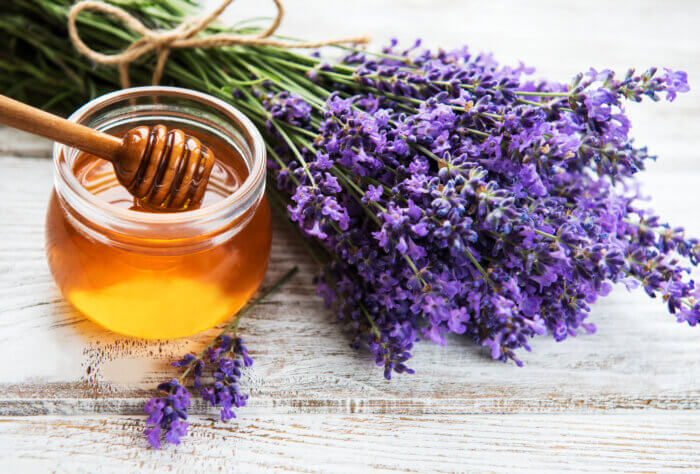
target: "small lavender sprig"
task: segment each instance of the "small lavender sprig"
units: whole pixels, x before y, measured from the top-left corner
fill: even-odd
[[[158,387],[159,391],[164,392],[165,396],[152,398],[144,405],[144,410],[149,416],[147,423],[154,426],[144,431],[147,439],[154,448],[159,449],[161,445],[161,430],[165,431],[165,438],[169,443],[180,444],[180,437],[187,435],[187,410],[190,405],[191,394],[180,383],[178,379],[173,378],[170,382],[161,383]]]
[[[144,406],[144,410],[149,416],[147,423],[152,426],[144,432],[149,443],[156,449],[161,448],[161,438],[172,444],[180,444],[180,438],[187,435],[187,411],[190,405],[191,393],[182,385],[191,371],[193,375],[193,386],[200,390],[200,397],[213,405],[221,407],[221,418],[224,422],[236,416],[231,408],[244,406],[248,397],[240,393],[238,385],[242,367],[250,367],[253,362],[249,355],[241,338],[235,337],[241,317],[257,305],[291,278],[299,269],[294,267],[240,311],[234,318],[217,336],[214,340],[197,355],[190,353],[171,365],[185,370],[180,376],[158,386],[158,390],[163,392],[163,396],[151,398]],[[201,378],[206,369],[211,369],[213,381],[210,385],[202,385]]]

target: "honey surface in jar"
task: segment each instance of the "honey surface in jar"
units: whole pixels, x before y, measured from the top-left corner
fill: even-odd
[[[94,238],[79,230],[66,213],[55,191],[50,201],[47,217],[47,252],[50,268],[62,293],[73,305],[90,319],[115,332],[141,338],[172,338],[194,334],[229,318],[245,304],[258,287],[266,270],[271,242],[271,228],[269,207],[264,197],[257,209],[248,210],[250,220],[236,233],[225,241],[200,251],[163,254],[120,248],[109,242],[109,231],[102,230],[107,239]],[[146,213],[161,212],[138,202],[118,183],[111,164],[83,152],[75,159],[72,171],[84,188],[111,206]],[[236,151],[218,139],[201,135],[197,137],[214,152],[216,160],[206,192],[198,208],[206,208],[228,197],[242,185],[248,173],[245,163]],[[201,239],[211,239],[205,232]]]

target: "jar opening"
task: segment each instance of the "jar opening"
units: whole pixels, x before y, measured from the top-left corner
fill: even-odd
[[[132,127],[166,122],[178,128],[198,130],[217,138],[240,154],[248,170],[247,176],[238,189],[218,202],[197,209],[171,213],[152,213],[120,208],[102,200],[83,187],[73,172],[72,164],[79,152],[72,148],[56,143],[53,150],[55,188],[63,206],[75,224],[94,238],[106,239],[130,246],[140,239],[148,240],[147,247],[180,246],[192,243],[188,240],[206,237],[207,245],[213,244],[219,234],[225,233],[229,237],[245,220],[257,206],[264,194],[266,157],[264,141],[253,123],[240,111],[226,102],[199,92],[171,87],[150,86],[127,89],[104,95],[86,104],[71,115],[69,120],[103,131],[124,130]]]

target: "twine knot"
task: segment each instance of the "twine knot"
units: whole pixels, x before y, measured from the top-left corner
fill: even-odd
[[[284,13],[281,0],[274,0],[278,13],[269,28],[260,34],[244,35],[224,32],[201,37],[196,37],[230,5],[233,0],[223,0],[219,6],[209,13],[190,18],[171,30],[156,30],[147,28],[143,23],[122,8],[96,0],[86,0],[76,4],[70,9],[68,17],[68,28],[70,39],[78,51],[96,63],[108,65],[118,65],[121,85],[125,88],[129,86],[128,68],[130,63],[151,52],[157,52],[157,61],[152,78],[152,84],[157,85],[161,80],[165,65],[171,50],[191,48],[208,48],[235,45],[265,45],[286,48],[315,48],[323,46],[343,44],[364,44],[370,41],[369,36],[348,37],[312,42],[297,42],[278,40],[271,37],[280,26]],[[119,20],[130,29],[142,36],[121,52],[113,54],[103,54],[92,49],[80,38],[76,23],[77,15],[85,10],[92,10],[110,15]]]

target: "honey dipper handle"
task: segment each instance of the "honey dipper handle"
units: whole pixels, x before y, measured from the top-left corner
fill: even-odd
[[[30,106],[0,94],[0,123],[37,135],[45,137],[61,143],[95,155],[106,160],[113,161],[118,155],[122,147],[122,140],[118,138],[69,121],[60,117]]]

